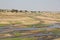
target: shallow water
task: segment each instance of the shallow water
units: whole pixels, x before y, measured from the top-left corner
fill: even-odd
[[[49,28],[60,28],[60,23],[56,23],[55,24],[51,24],[51,25],[47,27]]]
[[[11,26],[0,27],[0,34],[1,32],[4,33],[4,31],[11,30],[15,31],[13,30],[18,31],[24,30],[22,31],[27,30],[35,30],[44,29],[55,28],[60,28],[60,23],[56,23],[54,24],[53,24],[49,26],[46,28],[15,28]]]
[[[0,28],[0,33],[4,33],[11,31],[9,32],[14,31],[20,31],[24,30],[22,31],[26,30],[30,31],[28,30],[38,30],[42,29],[55,28],[60,28],[60,22],[59,24],[57,23],[58,24],[53,24],[49,26],[46,28],[15,28],[11,26],[1,27]],[[36,37],[47,36],[51,35],[52,36],[55,38],[60,37],[60,36],[56,35],[52,34],[54,33],[49,32],[45,34],[43,33],[31,34],[26,35],[24,36],[20,36],[20,38],[23,38],[28,37],[26,38],[32,37]],[[43,38],[39,38],[38,40],[45,40]],[[9,30],[10,31],[8,31],[8,30]]]

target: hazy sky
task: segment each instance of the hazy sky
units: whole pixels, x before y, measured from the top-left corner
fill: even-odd
[[[0,9],[14,9],[27,10],[34,10],[47,11],[60,11],[60,0],[0,0]]]

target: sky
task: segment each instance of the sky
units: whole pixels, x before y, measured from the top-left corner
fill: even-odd
[[[30,10],[43,11],[60,11],[60,0],[0,0],[0,9],[13,9],[26,10]]]

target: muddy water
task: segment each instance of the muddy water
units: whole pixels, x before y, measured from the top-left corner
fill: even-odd
[[[13,28],[12,26],[0,27],[0,33],[4,33],[14,31],[20,31],[24,30],[22,31],[27,30],[37,30],[41,29],[54,28],[60,28],[60,23],[55,23],[57,24],[51,24],[53,25],[46,27],[48,28]],[[26,36],[20,36],[20,38],[31,37],[39,37],[42,36],[40,37],[45,36],[49,36],[50,35],[54,37],[55,38],[60,37],[60,36],[56,35],[54,35],[54,34],[50,32],[46,34],[42,33],[34,34],[24,35]],[[45,40],[42,38],[43,39],[39,38],[38,38],[38,40]],[[47,39],[46,38],[46,40],[47,40]]]
[[[0,28],[0,33],[8,30],[17,30],[17,31],[21,30],[19,31],[24,30],[36,30],[43,29],[54,28],[60,28],[60,24],[56,23],[57,24],[51,24],[53,25],[46,27],[48,28],[15,28],[11,26],[1,27]]]
[[[60,28],[60,23],[56,23],[51,25],[47,28]]]

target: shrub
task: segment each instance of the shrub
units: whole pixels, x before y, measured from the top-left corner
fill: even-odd
[[[18,10],[12,9],[11,12],[16,12],[17,14]]]

